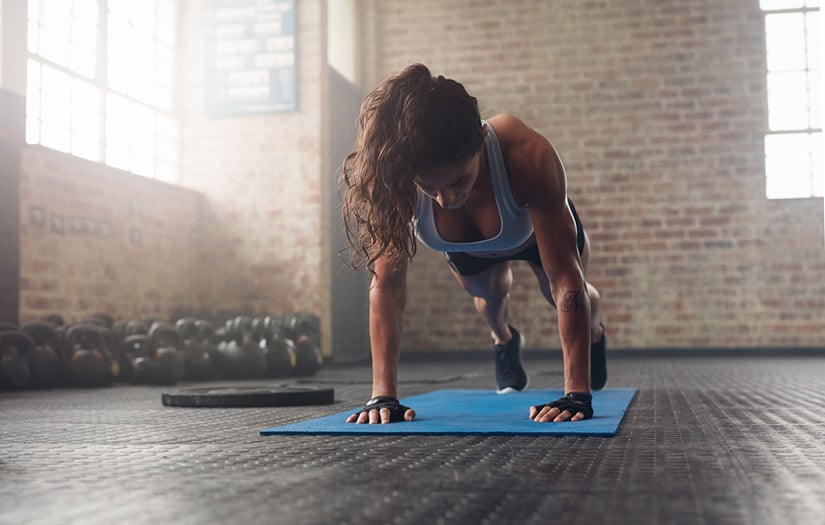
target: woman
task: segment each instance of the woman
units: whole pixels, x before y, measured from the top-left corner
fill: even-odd
[[[567,193],[564,168],[551,143],[515,117],[501,114],[482,122],[476,101],[459,83],[441,76],[433,77],[427,67],[416,63],[383,83],[366,97],[359,115],[360,132],[356,147],[344,162],[342,180],[345,186],[344,217],[356,264],[366,266],[373,272],[370,294],[370,332],[373,369],[372,398],[346,421],[360,423],[383,423],[414,420],[414,409],[398,404],[397,373],[407,281],[407,267],[416,250],[416,235],[422,243],[445,254],[454,277],[473,298],[476,309],[490,326],[496,358],[496,377],[499,394],[522,391],[528,381],[520,357],[525,338],[508,323],[509,292],[512,281],[511,260],[528,261],[548,302],[558,309],[558,322],[563,351],[565,398],[529,408],[529,418],[538,422],[579,421],[593,416],[590,391],[603,388],[606,382],[604,327],[600,321],[598,291],[584,280],[590,244]]]

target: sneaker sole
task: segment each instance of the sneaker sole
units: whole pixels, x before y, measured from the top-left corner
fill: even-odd
[[[502,395],[517,393],[523,392],[528,389],[529,383],[529,378],[524,387],[520,390],[512,387],[506,387],[502,389],[497,389],[496,392],[497,394]]]

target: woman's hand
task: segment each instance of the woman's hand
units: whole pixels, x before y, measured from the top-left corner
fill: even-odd
[[[530,419],[537,422],[551,422],[578,421],[586,419],[590,419],[593,415],[592,400],[592,395],[585,392],[570,392],[563,397],[550,403],[530,407]]]
[[[363,408],[350,415],[346,421],[347,423],[370,424],[384,424],[403,421],[411,422],[415,417],[415,410],[400,404],[398,399],[388,396],[378,396],[369,400]]]

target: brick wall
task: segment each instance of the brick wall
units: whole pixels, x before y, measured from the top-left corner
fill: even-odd
[[[198,307],[199,275],[203,270],[198,248],[201,242],[204,207],[203,198],[195,192],[133,175],[40,147],[25,147],[20,154],[20,321],[25,322],[58,312],[69,320],[80,320],[98,312],[107,312],[121,319],[149,317],[166,319],[177,307]]]
[[[569,191],[591,236],[593,252],[587,277],[601,290],[612,347],[698,347],[825,346],[825,249],[823,245],[823,199],[772,201],[765,199],[763,134],[767,126],[763,17],[755,0],[631,0],[623,2],[564,0],[417,1],[365,0],[364,85],[370,87],[414,61],[428,64],[435,73],[459,79],[480,99],[484,116],[512,112],[546,135],[562,153],[568,173]],[[440,255],[421,249],[411,269],[412,282],[430,282],[430,286],[411,286],[404,346],[411,349],[468,349],[488,346],[488,336],[469,299],[459,292]],[[516,263],[512,316],[534,348],[559,348],[555,317],[536,288],[534,278],[524,263]]]
[[[296,112],[213,118],[206,114],[204,95],[204,68],[202,23],[203,1],[189,0],[183,3],[186,23],[182,25],[182,137],[183,185],[203,193],[214,216],[215,240],[204,247],[203,257],[213,261],[216,268],[205,284],[222,308],[239,308],[277,313],[296,310],[307,310],[319,313],[322,307],[321,287],[322,257],[322,182],[325,171],[323,122],[325,105],[321,97],[327,81],[325,2],[318,0],[296,2],[298,91],[298,108]]]
[[[20,322],[58,312],[73,321],[100,311],[110,312],[118,318],[166,317],[182,307],[212,313],[237,310],[278,313],[299,310],[321,313],[322,249],[322,180],[325,172],[322,93],[327,81],[325,54],[325,1],[298,2],[298,112],[233,118],[207,118],[203,94],[202,2],[194,0],[183,3],[181,88],[182,156],[181,187],[164,184],[39,147],[23,147],[20,162]]]
[[[822,346],[825,339],[825,252],[822,241],[822,200],[769,201],[764,198],[762,135],[766,122],[762,18],[756,2],[695,0],[604,2],[518,0],[475,2],[364,0],[364,86],[371,86],[415,60],[427,63],[436,71],[461,80],[480,98],[485,116],[511,111],[548,136],[565,156],[570,189],[594,244],[589,277],[603,292],[612,346],[628,347]],[[183,184],[195,192],[143,179],[40,148],[23,148],[20,163],[21,321],[58,310],[75,319],[105,309],[122,316],[165,316],[181,304],[204,309],[323,310],[326,255],[323,228],[325,127],[325,1],[298,1],[299,109],[294,113],[215,119],[204,115],[200,1],[187,0],[184,4],[181,99]],[[458,289],[439,255],[422,248],[412,268],[411,280],[432,285],[410,287],[405,348],[435,350],[485,348],[489,339],[469,300]],[[514,291],[513,322],[527,333],[533,348],[559,347],[553,313],[538,293],[530,271],[519,263]],[[63,229],[52,224],[54,217],[63,218]]]

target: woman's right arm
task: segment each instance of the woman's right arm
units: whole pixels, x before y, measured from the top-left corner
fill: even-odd
[[[372,398],[383,397],[398,398],[398,364],[403,321],[403,313],[406,301],[407,285],[407,259],[402,256],[400,263],[383,256],[375,261],[375,270],[369,294],[370,308],[369,318],[373,377]],[[347,422],[367,423],[389,422],[390,415],[387,409],[364,411],[351,415]],[[411,421],[415,416],[414,410],[410,409],[404,413],[404,420]]]

